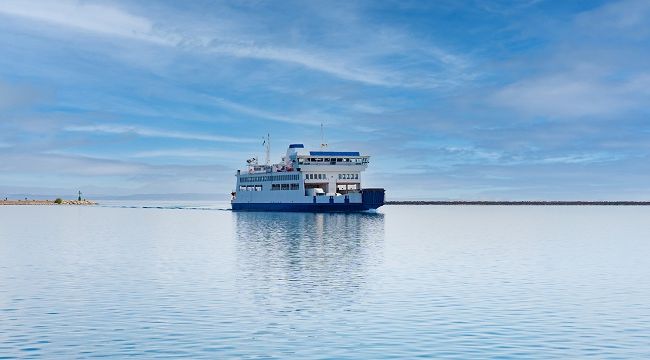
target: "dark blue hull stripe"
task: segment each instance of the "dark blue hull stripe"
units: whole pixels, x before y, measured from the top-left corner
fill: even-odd
[[[232,210],[241,211],[275,211],[298,212],[359,212],[378,208],[381,204],[346,203],[232,203]]]

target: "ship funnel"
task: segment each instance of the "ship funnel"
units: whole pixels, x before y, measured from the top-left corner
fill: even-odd
[[[305,145],[301,144],[290,144],[288,149],[287,150],[286,155],[284,159],[285,163],[285,166],[291,168],[293,163],[297,158],[297,155],[298,149],[303,149]]]

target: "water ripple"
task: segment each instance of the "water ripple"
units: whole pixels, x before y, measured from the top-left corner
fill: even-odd
[[[650,249],[647,208],[384,207],[379,214],[352,214],[239,213],[227,211],[187,211],[183,210],[224,210],[221,205],[214,207],[188,204],[151,206],[109,204],[96,207],[56,207],[0,208],[0,359],[125,357],[156,358],[312,358],[316,359],[399,358],[650,358],[650,283],[650,268],[645,266]]]

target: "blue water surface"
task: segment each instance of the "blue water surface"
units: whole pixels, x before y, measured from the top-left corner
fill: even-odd
[[[238,213],[225,210],[228,204],[135,204],[108,203],[97,207],[67,206],[0,206],[0,357],[63,359],[100,357],[181,358],[256,358],[330,359],[447,358],[650,358],[650,207],[383,206],[378,213],[356,214]]]

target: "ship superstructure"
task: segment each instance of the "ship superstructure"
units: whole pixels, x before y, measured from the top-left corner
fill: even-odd
[[[259,164],[257,158],[247,159],[247,170],[237,170],[236,190],[232,194],[232,210],[280,211],[349,212],[376,209],[384,204],[384,189],[362,188],[362,172],[366,170],[369,163],[369,156],[353,151],[305,151],[303,144],[290,144],[281,162],[276,164],[270,164],[267,151],[267,164]]]

